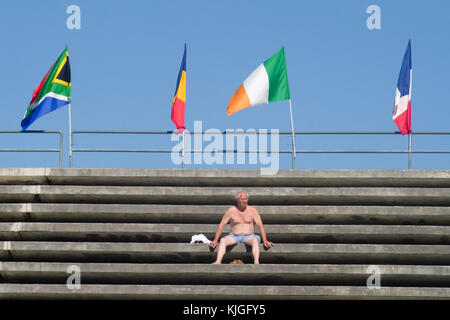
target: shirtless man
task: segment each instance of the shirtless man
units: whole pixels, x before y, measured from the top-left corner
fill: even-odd
[[[248,195],[244,192],[239,192],[236,196],[237,205],[229,208],[224,215],[217,229],[214,240],[210,243],[210,247],[215,248],[225,226],[229,221],[231,226],[231,233],[220,240],[216,261],[212,264],[220,264],[226,251],[226,247],[232,245],[239,243],[244,243],[252,247],[252,252],[255,264],[259,264],[259,256],[260,252],[259,245],[261,239],[258,235],[254,234],[254,225],[256,224],[259,228],[264,246],[267,248],[273,247],[273,243],[267,240],[265,230],[260,216],[258,212],[254,207],[248,206]]]

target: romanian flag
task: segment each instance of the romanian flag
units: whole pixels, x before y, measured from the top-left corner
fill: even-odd
[[[185,112],[186,90],[186,44],[185,44],[183,57],[181,65],[179,72],[172,107],[171,114],[171,118],[174,123],[177,127],[177,131],[183,131],[185,128]]]
[[[21,123],[22,130],[24,131],[36,120],[40,117],[70,103],[71,83],[71,76],[68,51],[66,46],[62,53],[47,73],[40,83],[35,89],[31,100]]]
[[[268,59],[252,72],[244,82],[240,86],[229,101],[229,104],[227,108],[227,114],[230,115],[238,111],[248,107],[269,103],[277,101],[290,99],[290,95],[287,72],[284,47]]]

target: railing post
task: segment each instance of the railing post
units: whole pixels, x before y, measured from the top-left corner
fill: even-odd
[[[293,147],[292,152],[292,169],[295,169],[296,151],[296,150],[295,131],[293,121],[293,116],[291,99],[289,99],[290,116],[291,122],[292,140]]]
[[[69,135],[69,167],[72,168],[73,162],[72,147],[73,149],[73,133],[71,130],[69,133],[70,137]]]
[[[183,130],[182,135],[183,133],[182,140],[182,169],[186,168],[185,167],[185,130]]]
[[[60,139],[59,152],[59,168],[62,168],[63,154],[63,134],[60,130],[59,132]]]

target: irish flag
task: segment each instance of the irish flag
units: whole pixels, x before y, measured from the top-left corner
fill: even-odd
[[[230,100],[227,109],[227,114],[230,115],[245,108],[277,101],[290,99],[290,95],[287,72],[284,47],[268,59],[252,72],[246,80],[239,87]]]
[[[71,81],[71,76],[68,52],[67,47],[66,47],[39,84],[35,89],[31,100],[21,123],[22,130],[24,131],[36,120],[40,117],[70,103]]]

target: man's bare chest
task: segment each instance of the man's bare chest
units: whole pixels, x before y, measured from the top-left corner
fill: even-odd
[[[234,212],[231,217],[230,222],[232,225],[235,224],[251,224],[254,222],[252,213],[247,211],[242,213],[240,212]]]

